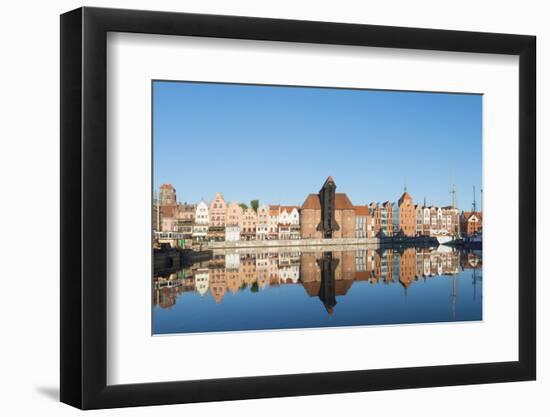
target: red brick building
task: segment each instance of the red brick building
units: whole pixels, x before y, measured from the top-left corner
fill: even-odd
[[[176,196],[176,191],[172,184],[163,184],[160,186],[159,201],[159,205],[163,206],[168,205],[175,205],[177,201]]]
[[[321,195],[327,185],[332,187],[334,191],[336,187],[333,180],[330,176],[325,183],[319,194],[309,194],[301,207],[300,214],[300,229],[302,239],[324,239],[322,222],[321,206]],[[331,209],[334,210],[335,230],[332,231],[332,238],[354,238],[356,229],[356,220],[355,209],[351,201],[345,193],[333,193],[333,199],[330,203]]]
[[[482,227],[482,212],[463,212],[460,217],[460,225],[461,233],[467,235],[472,235],[479,231]]]
[[[405,235],[403,236],[411,237],[416,235],[416,216],[415,209],[412,198],[409,193],[405,191],[398,201],[399,219],[399,230],[395,232]]]

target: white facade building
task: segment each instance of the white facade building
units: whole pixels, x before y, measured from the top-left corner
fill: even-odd
[[[238,270],[240,266],[240,255],[237,253],[234,253],[230,254],[226,254],[225,257],[225,268],[227,269],[231,269]]]
[[[225,229],[225,241],[229,241],[230,242],[235,241],[239,241],[240,239],[240,227],[238,226],[227,226]]]
[[[279,219],[278,234],[278,239],[282,240],[295,239],[300,239],[300,221],[299,212],[297,207],[287,207],[281,206],[280,209]]]
[[[197,206],[195,212],[195,223],[193,227],[193,231],[192,235],[195,240],[205,240],[208,234],[209,216],[209,209],[207,204],[202,200]]]
[[[281,207],[281,211],[279,217],[279,223],[282,224],[298,225],[300,224],[299,219],[299,212],[297,208],[295,207],[289,208],[291,207]]]
[[[283,266],[279,268],[279,276],[280,282],[284,284],[287,283],[297,283],[299,279],[299,266],[297,265],[286,265],[288,266]]]
[[[208,290],[209,286],[209,270],[205,268],[203,269],[198,269],[195,274],[194,276],[195,280],[195,288],[198,293],[202,296],[204,296]]]
[[[195,222],[196,224],[207,225],[209,224],[209,208],[207,204],[203,201],[202,201],[197,205],[195,213]]]

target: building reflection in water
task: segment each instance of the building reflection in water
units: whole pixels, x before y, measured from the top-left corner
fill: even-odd
[[[339,263],[338,259],[333,257],[333,252],[324,252],[322,258],[317,260],[318,266],[319,264],[321,280],[320,279],[319,298],[323,303],[328,313],[332,314],[337,302],[336,300],[335,277],[335,271]]]
[[[291,249],[277,253],[264,252],[243,254],[233,253],[215,256],[212,260],[200,263],[165,276],[154,276],[153,305],[164,309],[172,307],[183,293],[196,293],[203,297],[209,294],[218,303],[222,303],[228,292],[236,296],[241,291],[259,292],[269,287],[275,287],[283,285],[301,285],[309,297],[318,297],[329,314],[333,314],[337,301],[336,297],[344,297],[357,280],[379,285],[401,285],[405,297],[409,288],[417,282],[444,276],[451,276],[451,294],[453,305],[456,298],[456,276],[460,271],[471,270],[474,289],[474,299],[477,295],[475,287],[480,284],[482,273],[482,263],[481,252],[463,252],[449,247],[441,246],[437,249],[421,248],[407,248],[399,250],[385,249],[368,249],[322,252],[301,252]]]

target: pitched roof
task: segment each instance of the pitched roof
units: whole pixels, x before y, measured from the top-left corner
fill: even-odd
[[[280,213],[286,211],[290,214],[291,213],[293,209],[299,210],[301,208],[298,206],[282,206],[281,204],[280,209]]]
[[[369,206],[355,206],[355,212],[357,216],[365,216],[370,215],[370,210]]]
[[[350,209],[354,209],[354,207],[347,195],[344,193],[335,193],[335,209],[339,210]],[[318,194],[309,194],[303,204],[301,208],[304,209],[321,209],[320,200]]]
[[[302,209],[320,209],[320,203],[319,196],[316,194],[309,194],[304,202],[302,206]]]
[[[352,203],[348,197],[345,193],[336,193],[335,203],[336,207],[336,209],[353,209],[354,207]]]
[[[466,220],[468,220],[474,215],[481,221],[483,216],[482,213],[483,212],[476,212],[471,211],[467,212],[463,212],[463,214],[462,214]]]
[[[233,208],[238,207],[242,209],[242,207],[241,207],[239,202],[233,201],[231,201],[231,202],[227,204],[228,209],[229,208]]]
[[[366,271],[359,271],[361,272],[356,272],[355,275],[354,280],[359,281],[367,281],[370,277],[370,272]]]
[[[410,194],[409,193],[405,191],[399,199],[398,202],[399,206],[400,205],[404,202],[402,201],[408,200],[412,202],[412,198]]]
[[[353,284],[353,280],[349,280],[337,279],[334,283],[335,296],[342,296],[346,294]],[[303,282],[302,285],[306,292],[310,297],[318,296],[320,291],[321,285],[321,280],[315,281]]]

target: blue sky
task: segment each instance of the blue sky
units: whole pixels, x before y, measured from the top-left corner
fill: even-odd
[[[154,81],[153,86],[153,124],[154,180],[155,191],[163,183],[172,183],[176,189],[179,201],[196,202],[211,199],[216,191],[222,192],[227,200],[247,203],[254,198],[268,204],[301,205],[308,193],[317,192],[328,175],[333,175],[339,192],[346,192],[355,205],[378,201],[397,201],[405,185],[415,202],[422,202],[425,197],[428,204],[449,205],[451,200],[450,190],[452,183],[456,184],[458,206],[465,210],[470,210],[475,185],[479,207],[482,178],[482,96],[478,95],[268,86]]]

